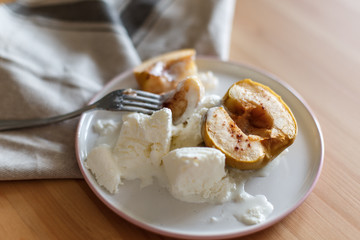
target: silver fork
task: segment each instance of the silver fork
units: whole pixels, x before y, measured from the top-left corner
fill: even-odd
[[[139,90],[130,89],[122,89],[111,92],[99,100],[93,103],[75,111],[65,114],[47,118],[30,119],[18,120],[0,120],[0,131],[5,130],[11,130],[15,129],[39,126],[58,122],[79,116],[81,113],[91,110],[97,110],[120,111],[137,112],[147,114],[151,114],[155,111],[161,109],[164,102],[171,94],[171,93],[164,94],[160,95],[147,92]]]

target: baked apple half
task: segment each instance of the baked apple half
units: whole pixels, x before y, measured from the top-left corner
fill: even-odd
[[[197,74],[197,67],[195,62],[195,58],[196,52],[194,49],[184,49],[176,51],[170,52],[150,59],[144,62],[140,65],[134,68],[133,71],[135,77],[138,84],[142,90],[158,94],[166,92],[175,89],[175,88],[179,82],[189,76]]]
[[[222,151],[226,156],[226,162],[229,166],[240,169],[247,170],[261,168],[272,160],[293,143],[297,134],[297,124],[294,116],[289,108],[278,94],[277,94],[268,87],[248,79],[244,79],[232,85],[223,98],[223,106],[209,109],[204,119],[202,126],[202,134],[206,146],[214,147]]]
[[[189,118],[196,108],[203,97],[205,92],[204,87],[202,83],[196,75],[187,78],[179,82],[175,90],[173,90],[173,94],[168,100],[164,102],[163,106],[168,108],[172,111],[173,123],[176,125],[183,122],[188,118]]]

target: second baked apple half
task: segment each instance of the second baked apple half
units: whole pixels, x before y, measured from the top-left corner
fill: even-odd
[[[264,166],[273,159],[294,142],[297,132],[297,124],[294,116],[289,108],[279,95],[266,86],[248,79],[244,79],[232,85],[223,98],[223,106],[215,107],[210,109],[205,116],[202,126],[202,134],[206,146],[217,148],[226,155],[226,162],[229,166],[244,170],[253,169],[258,169]]]
[[[166,92],[170,91],[176,88],[177,84],[184,79],[190,76],[197,74],[197,67],[195,61],[196,51],[193,49],[182,49],[175,51],[166,53],[149,59],[133,69],[134,76],[139,85],[142,90],[160,94]]]

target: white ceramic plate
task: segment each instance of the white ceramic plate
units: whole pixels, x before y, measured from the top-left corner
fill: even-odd
[[[251,179],[246,185],[246,191],[252,195],[264,194],[274,207],[274,211],[265,222],[257,225],[244,225],[235,218],[227,205],[232,203],[226,203],[217,205],[207,204],[194,204],[182,202],[175,199],[164,189],[159,187],[155,184],[142,189],[139,188],[139,183],[135,181],[125,183],[116,195],[111,195],[104,188],[99,187],[90,171],[84,165],[85,159],[97,140],[98,136],[93,130],[92,126],[97,119],[110,119],[121,120],[121,113],[98,111],[85,113],[81,118],[78,127],[76,139],[76,152],[79,166],[86,181],[94,193],[110,208],[121,217],[143,228],[166,236],[197,239],[216,239],[243,236],[267,228],[280,220],[297,208],[305,199],[312,190],[320,174],[322,166],[324,149],[322,135],[318,122],[302,99],[291,88],[270,75],[247,66],[234,63],[225,62],[213,59],[200,59],[197,60],[199,71],[211,71],[220,79],[219,88],[212,92],[222,96],[232,83],[245,78],[249,78],[269,86],[282,97],[292,110],[298,122],[298,135],[294,143],[278,166],[272,170],[269,176]],[[137,87],[131,71],[127,71],[113,80],[99,93],[95,96],[94,101],[109,92],[118,88]],[[219,221],[210,221],[211,217],[216,217]]]

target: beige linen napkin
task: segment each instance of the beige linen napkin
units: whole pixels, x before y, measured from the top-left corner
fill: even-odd
[[[54,0],[48,1],[31,1],[27,0],[0,5],[0,119],[24,119],[51,116],[65,113],[79,108],[84,105],[109,81],[122,72],[138,64],[143,60],[161,53],[182,48],[195,48],[199,55],[211,55],[226,59],[228,55],[234,5],[234,0],[220,0],[216,1],[200,0],[195,1],[187,0],[85,1]],[[0,132],[0,180],[59,178],[80,178],[81,174],[78,168],[75,155],[75,136],[78,118],[56,124],[33,128]]]

